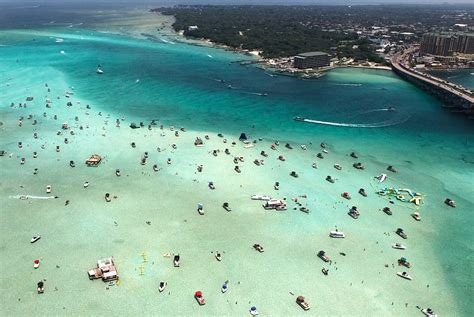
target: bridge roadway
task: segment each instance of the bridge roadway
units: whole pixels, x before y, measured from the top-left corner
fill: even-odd
[[[442,80],[436,77],[414,70],[410,69],[408,65],[409,61],[408,60],[409,56],[414,53],[417,49],[416,47],[412,47],[393,56],[391,60],[392,67],[403,73],[407,75],[415,78],[421,81],[432,85],[445,91],[450,94],[453,94],[467,101],[467,104],[470,104],[470,108],[474,108],[474,95],[472,91],[463,87]]]

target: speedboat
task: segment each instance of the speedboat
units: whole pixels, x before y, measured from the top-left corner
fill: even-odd
[[[40,264],[40,260],[39,259],[35,259],[37,260],[34,260],[34,269],[35,269],[39,268]]]
[[[366,189],[360,188],[358,192],[359,192],[359,194],[365,197],[367,197],[367,194],[365,190]]]
[[[350,156],[354,158],[358,158],[358,156],[355,152],[351,152]]]
[[[380,175],[373,177],[377,179],[378,179],[380,183],[384,182],[386,180],[387,176],[386,174],[380,174]]]
[[[231,209],[228,202],[224,202],[223,204],[223,208],[227,211],[230,212],[231,210]]]
[[[317,169],[317,164],[314,162],[312,165],[313,168]]]
[[[389,207],[385,207],[381,210],[388,215],[392,215],[393,214],[390,208]]]
[[[446,199],[445,199],[444,203],[454,208],[456,207],[456,204],[454,200],[448,198]]]
[[[309,303],[305,300],[304,296],[298,296],[296,300],[296,303],[302,308],[306,311],[310,309],[310,307]]]
[[[101,65],[98,65],[97,70],[96,68],[96,73],[100,75],[105,73],[104,72],[103,69],[102,71]]]
[[[83,186],[85,187],[83,188],[87,188],[89,186],[89,182],[86,181]]]
[[[52,189],[51,185],[47,185],[46,188],[46,193],[49,194],[51,193]]]
[[[426,308],[421,310],[424,315],[428,317],[437,317],[437,314],[430,308]]]
[[[396,244],[392,244],[392,248],[401,250],[405,250],[406,248],[407,247],[399,243],[394,243]]]
[[[158,172],[159,169],[158,168],[157,164],[154,164],[153,166],[153,170],[156,172]]]
[[[328,175],[326,178],[326,182],[327,181],[331,183],[334,183],[335,181],[332,177]]]
[[[421,221],[421,217],[419,213],[420,212],[414,212],[412,215],[413,218],[417,221]]]
[[[342,167],[338,164],[334,164],[334,168],[338,170],[342,170]]]
[[[255,316],[259,314],[256,307],[254,306],[252,306],[249,311],[252,316]]]
[[[259,244],[254,244],[253,246],[255,250],[256,250],[261,253],[265,252],[264,251],[263,246],[262,246]]]
[[[37,290],[38,294],[40,294],[44,293],[44,285],[43,281],[39,281],[37,284]]]
[[[194,295],[195,298],[199,304],[200,305],[205,305],[205,300],[203,296],[201,291],[196,291]]]
[[[174,256],[173,261],[174,267],[180,267],[180,258],[179,254],[175,255]]]
[[[167,285],[167,283],[162,281],[159,283],[159,292],[163,292]]]
[[[117,177],[120,177],[121,175],[120,169],[116,169],[115,173]]]
[[[30,241],[30,243],[34,243],[40,239],[41,237],[40,235],[36,235],[32,237]]]
[[[70,167],[75,167],[75,163],[72,159],[69,163]]]
[[[351,198],[350,194],[348,192],[344,192],[340,195],[344,198],[350,200]]]
[[[228,288],[228,281],[225,281],[221,288],[221,292],[223,293],[227,292]]]
[[[111,202],[110,193],[107,193],[106,192],[105,197],[106,202]]]
[[[200,215],[204,215],[203,206],[203,204],[199,203],[197,207],[197,210]]]
[[[330,259],[325,253],[325,251],[321,250],[320,252],[319,250],[318,257],[321,259],[325,262],[329,262],[330,260]]]
[[[348,213],[352,218],[357,219],[359,218],[360,214],[358,211],[356,206],[353,206],[349,211]]]
[[[409,263],[405,257],[400,257],[402,258],[398,259],[398,264],[402,266],[404,266],[408,268],[412,267],[411,266],[410,261]]]
[[[279,190],[280,185],[279,182],[275,182],[274,187],[275,190]]]
[[[208,187],[212,190],[216,189],[215,188],[215,186],[213,182],[209,182],[208,185]]]
[[[329,236],[333,238],[345,238],[345,234],[342,232],[340,232],[337,230],[333,231],[330,231],[330,232]]]
[[[220,253],[218,252],[216,252],[215,257],[217,261],[221,261],[222,259],[222,257]]]
[[[298,121],[303,121],[306,119],[303,117],[297,116],[293,118],[293,120]]]
[[[407,239],[407,236],[405,232],[404,232],[402,228],[398,228],[396,231],[396,235],[397,234],[404,239]]]
[[[412,280],[412,277],[410,275],[409,276],[407,272],[397,272],[396,274],[401,277],[408,280]]]

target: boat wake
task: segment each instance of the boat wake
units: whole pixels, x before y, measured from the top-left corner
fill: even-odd
[[[359,87],[363,85],[359,83],[342,83],[340,84],[335,84],[333,85],[340,86],[350,86]]]
[[[299,117],[295,117],[294,120],[304,122],[318,124],[323,125],[343,127],[358,128],[379,128],[392,126],[400,124],[405,122],[410,119],[410,115],[406,114],[402,114],[396,118],[389,120],[367,123],[353,123],[339,122],[316,120],[308,119]],[[395,108],[382,108],[380,109],[376,109],[365,111],[361,111],[350,117],[352,118],[361,115],[365,115],[376,112],[396,112]]]
[[[214,58],[211,54],[207,54],[207,57],[211,58],[209,59],[214,59]]]
[[[14,196],[9,196],[9,198],[16,199],[24,200],[31,199],[43,199],[41,200],[50,199],[54,199],[58,197],[54,196],[41,196],[23,195],[18,195]]]

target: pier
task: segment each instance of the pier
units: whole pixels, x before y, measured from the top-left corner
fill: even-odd
[[[411,67],[410,66],[410,57],[419,50],[417,46],[413,46],[393,56],[391,63],[392,69],[396,74],[426,91],[439,99],[449,108],[454,112],[461,112],[466,114],[470,119],[474,119],[474,95],[472,91],[466,88],[419,71]]]

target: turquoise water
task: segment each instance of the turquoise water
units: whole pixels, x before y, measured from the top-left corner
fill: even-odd
[[[238,65],[244,56],[220,50],[189,45],[158,33],[154,42],[111,33],[92,24],[79,28],[54,27],[0,31],[0,77],[1,149],[12,155],[0,158],[1,241],[1,268],[13,271],[0,277],[3,310],[10,315],[88,315],[92,314],[243,315],[255,304],[262,315],[298,315],[304,312],[294,303],[297,295],[305,295],[317,315],[421,316],[418,307],[431,307],[442,316],[472,316],[472,224],[474,166],[473,124],[464,117],[443,110],[440,102],[386,70],[337,69],[318,80],[304,81],[282,76],[273,77],[252,66]],[[377,188],[392,185],[424,193],[425,203],[419,210],[423,221],[415,222],[411,216],[415,205],[397,202],[393,206],[374,193]],[[294,209],[291,201],[287,212],[268,212],[249,197],[256,193],[291,198],[307,194],[302,200],[312,212],[306,214]],[[114,255],[121,281],[116,287],[87,279],[86,273],[99,258]],[[354,128],[302,123],[291,119],[296,116],[335,123],[358,125]],[[24,194],[43,196],[49,183],[58,199],[45,200],[9,198]],[[243,132],[258,143],[251,149],[229,144]],[[86,168],[82,161],[95,152],[106,157],[99,168]],[[148,124],[154,118],[159,125],[151,130],[127,128],[131,122]],[[346,239],[334,241],[327,234],[336,226],[348,234]],[[200,308],[191,296],[200,288],[209,303]],[[165,253],[180,253],[183,267],[175,269]],[[55,135],[63,122],[68,122],[75,135]],[[46,279],[46,294],[37,295],[34,288],[38,279]],[[245,156],[240,175],[234,171],[233,156]],[[346,214],[351,205],[358,206],[362,216],[356,221]],[[409,269],[399,268],[395,260],[404,255],[414,266]],[[321,141],[327,143],[329,152],[323,160],[316,158]],[[326,265],[315,255],[324,249],[334,261]],[[388,173],[388,182],[379,186],[372,176]],[[413,281],[400,280],[394,273],[408,270]],[[402,226],[410,238],[403,241],[393,233]],[[457,201],[455,210],[442,204],[447,196]],[[159,295],[157,288],[160,280],[168,281],[168,289]],[[390,246],[397,241],[407,245],[407,251],[394,250]],[[367,169],[361,172],[350,167],[356,161],[363,162]],[[200,217],[196,211],[197,203],[204,203],[206,215]],[[205,147],[193,147],[195,136],[204,138]],[[28,96],[35,97],[26,108],[16,106]],[[139,165],[144,151],[150,152],[148,165]],[[389,205],[395,213],[390,218],[379,210]],[[255,242],[265,246],[262,255],[251,249]],[[230,291],[221,295],[220,286],[229,279]],[[118,197],[108,204],[103,199],[106,191]],[[211,252],[223,251],[223,262],[217,262]],[[41,257],[41,268],[34,270],[30,262]],[[32,246],[28,241],[36,233],[43,238]],[[366,199],[356,193],[363,186],[370,195]],[[176,137],[170,126],[187,128]],[[328,174],[338,179],[334,185],[323,180]],[[229,201],[233,212],[224,212],[222,202]],[[94,72],[100,63],[106,73],[100,77]],[[349,202],[339,195],[348,190],[353,198]],[[280,139],[280,146],[274,152],[269,145]],[[347,156],[353,150],[360,155],[358,161]],[[386,171],[388,164],[400,170],[395,174]],[[255,166],[254,159],[265,159],[264,166]],[[328,277],[321,274],[322,266],[331,269]],[[214,181],[217,190],[209,190],[207,181]],[[53,100],[51,108],[45,108],[45,98]],[[272,187],[275,181],[282,183],[278,192]],[[156,163],[161,169],[156,174],[150,167]],[[382,128],[363,128],[374,124],[387,125]],[[300,175],[295,179],[288,175],[293,169]],[[195,170],[199,164],[205,165],[202,174]],[[117,167],[123,172],[119,178],[113,173]],[[124,116],[120,129],[114,121]],[[283,147],[287,141],[295,147],[291,150]],[[340,172],[332,167],[337,163],[344,167]],[[38,125],[25,118],[31,113]],[[68,161],[75,160],[76,168],[69,168]],[[83,189],[83,181],[90,181],[90,188]],[[266,158],[259,156],[261,149],[270,155]],[[18,127],[18,117],[24,116],[23,125]],[[26,164],[20,165],[20,157],[26,157]],[[230,142],[216,136],[221,132]],[[224,154],[225,147],[231,150],[230,156]],[[286,162],[275,159],[284,154]],[[220,149],[217,158],[210,152]],[[65,91],[75,92],[66,99]],[[382,111],[392,106],[396,111]],[[319,169],[310,167],[316,161]]]
[[[450,70],[444,70],[430,71],[430,74],[463,86],[469,89],[474,89],[474,71],[473,67],[468,69]]]

